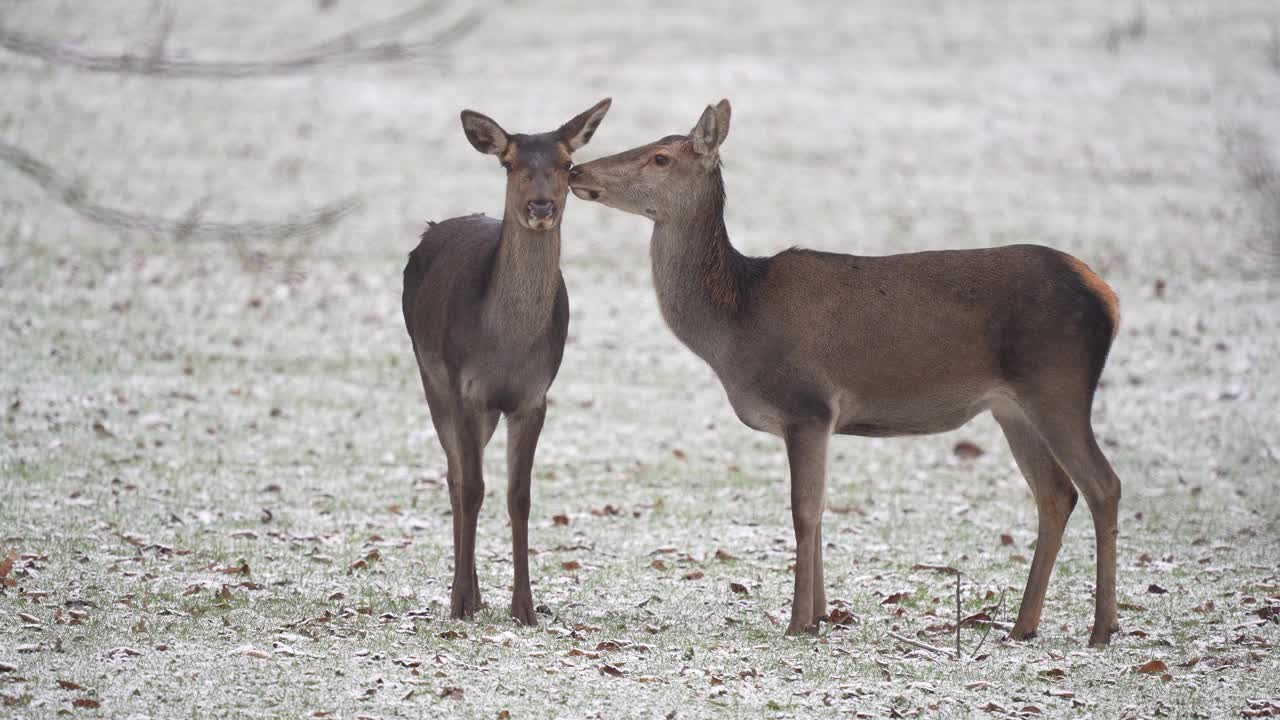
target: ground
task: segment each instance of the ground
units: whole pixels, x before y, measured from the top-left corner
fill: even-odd
[[[0,51],[0,139],[72,178],[73,191],[49,193],[11,161],[0,166],[0,556],[16,553],[0,572],[0,715],[11,717],[818,717],[1242,717],[1280,709],[1280,495],[1280,286],[1265,181],[1241,169],[1280,147],[1280,14],[1270,2],[886,3],[583,4],[560,1],[479,5],[479,23],[441,37],[429,58],[261,78],[213,79],[89,72]],[[1017,609],[1035,538],[1034,504],[993,421],[985,417],[942,437],[833,441],[826,529],[826,586],[838,619],[815,638],[785,639],[793,546],[782,443],[739,424],[711,372],[660,321],[648,271],[648,222],[574,200],[566,210],[563,269],[574,309],[569,341],[538,456],[533,492],[531,575],[542,624],[518,628],[506,617],[511,570],[500,431],[489,449],[478,558],[486,607],[473,622],[449,620],[450,524],[443,466],[399,312],[400,270],[426,220],[501,210],[502,170],[464,141],[457,111],[471,106],[515,131],[547,131],[607,95],[615,103],[582,160],[690,129],[706,103],[730,97],[735,117],[724,151],[733,242],[755,255],[797,246],[870,254],[1036,241],[1078,255],[1118,290],[1123,320],[1095,405],[1094,426],[1124,484],[1119,569],[1122,633],[1106,651],[1086,648],[1093,590],[1093,524],[1083,507],[1075,513],[1052,583],[1039,638],[1019,644],[1002,639]],[[166,57],[268,59],[410,7],[408,1],[171,3]],[[0,6],[3,28],[102,54],[146,54],[161,34],[160,5],[11,0]],[[281,241],[123,231],[72,211],[84,202],[162,217],[268,221],[351,196],[361,204],[326,234]],[[443,3],[388,32],[414,40],[467,15],[469,5]],[[959,570],[963,615],[961,662],[889,636],[954,648],[955,577],[921,565]]]

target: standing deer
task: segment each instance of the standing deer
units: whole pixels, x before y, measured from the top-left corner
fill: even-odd
[[[447,457],[454,549],[454,576],[451,594],[451,617],[470,617],[482,605],[475,565],[476,526],[485,491],[481,457],[501,414],[507,418],[508,510],[511,522],[514,577],[511,614],[518,623],[536,625],[528,571],[528,522],[532,465],[546,410],[546,394],[561,364],[569,319],[568,297],[560,268],[560,223],[567,194],[572,153],[590,140],[611,104],[607,98],[552,132],[532,135],[508,134],[492,118],[467,110],[460,114],[466,137],[479,152],[497,156],[507,173],[505,208],[501,222],[475,214],[429,225],[405,267],[402,306],[434,426]]]
[[[677,135],[574,167],[570,183],[575,195],[654,220],[650,249],[654,285],[663,317],[676,336],[715,370],[738,417],[749,427],[783,437],[790,467],[792,516],[797,546],[793,606],[787,634],[813,633],[825,613],[822,530],[828,442],[833,433],[874,437],[932,434],[954,429],[989,409],[1000,425],[1037,502],[1038,540],[1013,638],[1026,640],[1036,634],[1049,577],[1079,488],[1094,518],[1097,555],[1096,606],[1090,644],[1105,645],[1118,629],[1115,568],[1120,483],[1095,440],[1091,425],[1091,401],[1118,325],[1118,302],[1112,290],[1081,261],[1053,249],[1032,245],[868,257],[794,249],[767,258],[745,257],[730,244],[724,221],[725,194],[718,152],[731,124],[728,101],[707,108],[689,135]]]

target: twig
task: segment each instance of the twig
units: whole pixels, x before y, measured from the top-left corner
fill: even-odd
[[[932,652],[940,654],[954,661],[956,658],[951,651],[924,643],[901,635],[891,631],[886,634],[894,639],[912,646]]]
[[[473,10],[432,34],[428,40],[413,42],[382,42],[361,46],[353,43],[357,33],[366,33],[370,28],[346,33],[298,51],[275,58],[259,60],[198,60],[167,57],[156,53],[164,48],[158,44],[150,55],[110,55],[96,54],[0,27],[0,47],[13,53],[88,72],[141,75],[168,78],[209,79],[229,79],[300,74],[334,66],[351,66],[420,61],[437,58],[445,47],[478,26],[484,17],[480,10]]]
[[[123,231],[138,232],[180,240],[239,239],[263,239],[278,240],[312,238],[328,231],[360,204],[354,197],[330,203],[317,209],[295,215],[279,221],[249,221],[239,223],[201,220],[206,199],[199,202],[184,216],[177,219],[128,211],[92,203],[86,199],[84,190],[23,149],[0,142],[0,160],[16,169],[75,212],[93,223]]]
[[[991,622],[987,623],[987,628],[978,645],[974,650],[970,659],[976,658],[979,652],[990,634],[991,630],[995,625],[996,621],[1003,607],[1005,596],[1005,590],[1003,588]]]
[[[957,572],[955,576],[956,580],[955,606],[956,610],[955,636],[956,650],[954,659],[958,659],[963,656],[961,646],[961,575]]]

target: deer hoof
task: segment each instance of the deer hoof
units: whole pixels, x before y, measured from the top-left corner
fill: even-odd
[[[1010,640],[1019,641],[1028,641],[1038,636],[1036,629],[1024,629],[1015,625],[1009,632],[1008,637]]]
[[[522,600],[513,600],[511,608],[511,615],[517,624],[525,626],[537,626],[537,619],[531,599],[526,598]]]
[[[786,631],[786,635],[794,637],[803,636],[811,636],[816,635],[818,631],[818,627],[816,623],[801,621],[793,618]]]
[[[1110,643],[1111,638],[1113,634],[1119,632],[1119,627],[1118,623],[1114,623],[1100,626],[1095,625],[1091,633],[1089,644],[1091,648],[1101,649],[1107,647]]]

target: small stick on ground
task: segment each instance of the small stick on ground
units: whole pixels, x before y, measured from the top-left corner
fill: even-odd
[[[991,622],[987,623],[987,628],[978,645],[971,655],[971,659],[976,658],[979,652],[989,636],[992,628],[995,627],[998,618],[1002,610],[1005,598],[1005,591],[1003,588]]]
[[[904,636],[894,632],[888,632],[888,635],[896,640],[912,646],[942,655],[952,660],[958,659],[953,655],[952,651],[927,644]]]
[[[954,660],[957,660],[963,656],[961,646],[961,638],[960,634],[961,630],[961,576],[957,572],[956,577],[955,607],[956,609],[955,638],[956,647]]]

